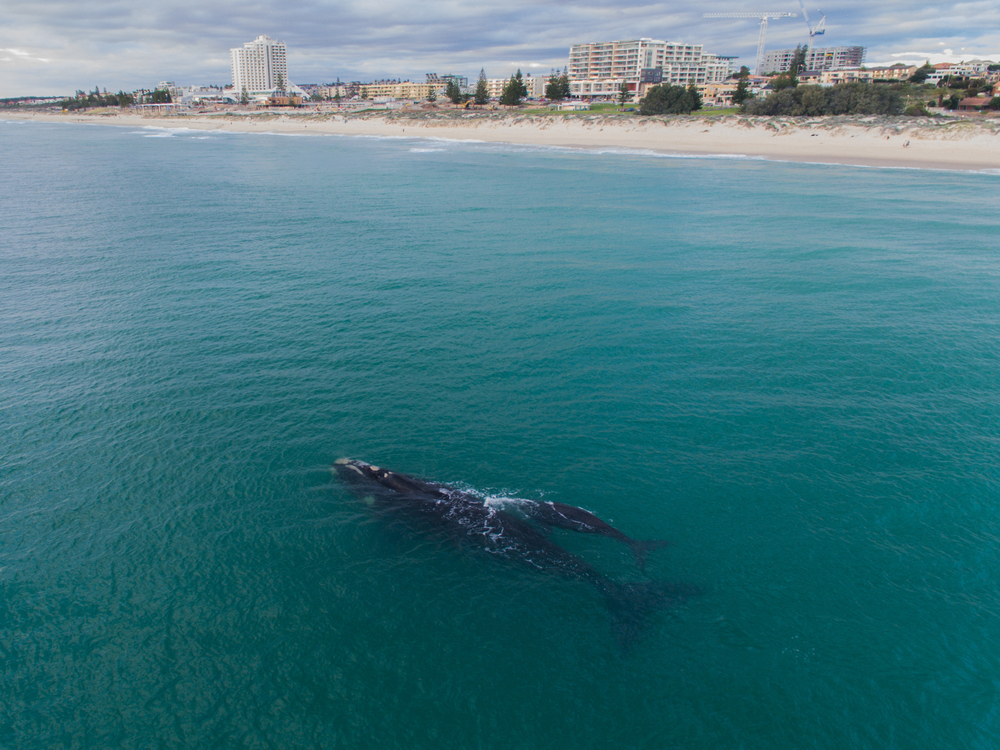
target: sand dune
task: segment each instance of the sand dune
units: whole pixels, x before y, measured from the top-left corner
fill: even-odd
[[[813,118],[774,118],[733,116],[646,117],[581,113],[528,115],[520,113],[443,111],[439,112],[383,112],[346,115],[335,113],[217,113],[193,115],[144,116],[115,114],[3,113],[0,117],[44,121],[102,123],[110,125],[176,127],[233,131],[443,138],[594,149],[642,149],[665,153],[744,156],[780,160],[861,165],[970,170],[1000,170],[1000,119],[986,117],[952,118],[827,117]]]

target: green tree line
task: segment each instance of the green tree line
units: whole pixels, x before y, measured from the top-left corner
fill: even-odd
[[[904,102],[899,93],[882,84],[860,83],[843,83],[827,88],[814,85],[787,86],[765,97],[749,99],[743,103],[743,111],[750,115],[778,116],[863,115],[901,115],[904,111]]]
[[[99,107],[125,107],[134,105],[136,101],[133,95],[120,91],[116,94],[102,93],[96,86],[93,92],[77,91],[75,96],[58,102],[57,106],[67,110],[76,110]],[[169,93],[165,91],[152,92],[165,95],[169,103]]]

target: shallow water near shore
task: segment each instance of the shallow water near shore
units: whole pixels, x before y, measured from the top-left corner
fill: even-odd
[[[0,180],[0,422],[0,747],[761,748],[993,748],[1000,733],[1000,250],[996,175],[598,153],[416,139],[312,138],[134,129],[0,123],[7,159]],[[587,508],[634,537],[671,540],[640,573],[623,544],[559,530],[552,537],[616,581],[663,580],[700,586],[704,594],[649,618],[641,641],[624,655],[613,639],[605,604],[593,587],[493,560],[377,517],[331,475],[330,465],[346,455],[491,496],[555,500]]]

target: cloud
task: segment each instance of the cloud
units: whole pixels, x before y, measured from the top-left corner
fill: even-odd
[[[230,79],[229,50],[265,33],[288,44],[290,78],[299,83],[391,77],[421,79],[427,72],[453,72],[474,78],[482,67],[492,76],[507,76],[517,68],[539,72],[565,66],[572,43],[645,37],[704,44],[707,51],[736,56],[751,66],[756,53],[758,23],[753,19],[704,19],[701,13],[733,11],[732,0],[711,0],[698,4],[676,2],[489,0],[473,2],[454,0],[303,0],[293,3],[270,0],[159,0],[156,4],[129,0],[5,0],[0,13],[0,96],[67,93],[100,85],[109,89],[148,87],[163,79],[186,83],[227,83]],[[966,58],[997,56],[994,29],[1000,25],[1000,6],[992,2],[932,3],[926,0],[885,0],[877,5],[863,0],[845,0],[833,10],[827,9],[827,34],[816,38],[817,46],[865,45],[869,62],[935,59],[935,55],[908,52],[945,47]],[[772,21],[768,27],[768,49],[808,43],[808,31],[797,2],[785,0],[782,5],[799,17]],[[822,15],[811,3],[807,6],[814,25]]]
[[[14,56],[0,58],[0,62],[37,62],[48,63],[52,61],[48,58],[45,58],[37,56],[27,51],[13,48],[0,48],[0,54],[8,54]]]

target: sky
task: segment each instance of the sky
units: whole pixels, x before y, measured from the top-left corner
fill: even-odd
[[[423,81],[426,73],[466,75],[473,80],[483,68],[489,77],[507,77],[517,70],[543,76],[566,65],[571,44],[645,37],[704,46],[705,51],[741,57],[739,62],[753,69],[759,28],[755,19],[704,19],[704,12],[786,11],[798,16],[768,22],[767,49],[790,47],[810,41],[798,0],[710,0],[698,3],[595,0],[533,2],[525,0],[281,0],[4,0],[0,5],[0,97],[71,94],[77,90],[150,88],[166,79],[182,85],[231,83],[229,50],[264,34],[287,44],[289,78],[294,84],[394,78]],[[826,13],[826,35],[816,37],[816,46],[864,45],[868,48],[866,63],[941,62],[978,58],[1000,60],[1000,3],[938,0],[824,0],[822,5],[805,4],[813,25]]]

